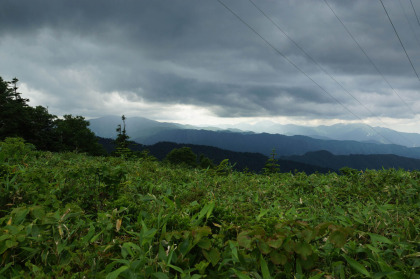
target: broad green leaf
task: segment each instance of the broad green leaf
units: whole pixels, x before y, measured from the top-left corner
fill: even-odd
[[[318,279],[322,277],[323,274],[324,276],[324,273],[321,273],[317,274],[313,276],[312,276],[308,279]]]
[[[238,244],[238,245],[247,249],[251,249],[251,245],[252,241],[251,237],[248,236],[248,233],[250,232],[244,231],[239,234],[237,238]]]
[[[268,238],[267,244],[271,247],[275,249],[276,249],[280,248],[283,243],[283,238],[279,238],[275,239],[271,238],[269,240]]]
[[[43,207],[41,206],[35,206],[31,208],[32,215],[37,219],[42,219],[45,215],[45,211]]]
[[[157,273],[153,273],[152,275],[157,278],[160,279],[169,279],[168,275],[162,272],[155,272]]]
[[[88,233],[80,240],[84,243],[88,243],[91,240],[95,233],[95,229],[93,225],[94,224],[90,224],[89,230]]]
[[[3,234],[5,235],[1,235],[0,238],[0,242],[5,240],[11,238],[11,235],[7,234]]]
[[[118,278],[118,277],[120,274],[130,268],[127,266],[123,266],[114,271],[110,273],[106,276],[106,279],[114,279]]]
[[[180,268],[176,266],[169,264],[167,266],[181,273],[183,273],[183,270]]]
[[[29,212],[29,209],[25,207],[20,207],[22,208],[15,208],[12,212],[13,215],[14,213],[13,224],[17,225],[22,223],[24,220],[26,216]]]
[[[405,278],[403,273],[393,270],[395,271],[388,271],[375,273],[372,278],[377,279],[385,278],[394,279],[403,279]]]
[[[379,242],[380,243],[392,244],[392,241],[385,237],[384,236],[372,233],[369,233],[369,235],[373,244],[375,245]]]
[[[166,264],[168,261],[168,256],[162,245],[159,245],[159,249],[158,254],[159,259],[165,262]]]
[[[95,235],[94,237],[90,239],[90,243],[93,243],[94,242],[102,235],[103,231],[101,231],[101,232]]]
[[[268,213],[270,211],[267,209],[260,209],[260,213],[259,214],[256,218],[257,221],[260,221],[262,217]]]
[[[352,268],[359,272],[360,273],[370,278],[372,277],[370,273],[366,270],[366,268],[355,260],[351,258],[346,256],[347,255],[343,255],[343,256]]]
[[[204,274],[205,273],[205,269],[207,268],[210,263],[211,262],[205,261],[201,261],[197,264],[195,264],[194,268],[200,272],[200,274]]]
[[[5,244],[7,248],[9,248],[16,247],[18,244],[18,242],[10,240],[6,240]]]
[[[331,233],[328,239],[331,242],[338,248],[342,248],[346,242],[346,237],[347,237],[345,233],[340,230],[336,230],[332,232]]]
[[[285,265],[287,261],[287,257],[282,253],[280,253],[276,251],[272,251],[270,254],[271,261],[275,264],[278,265]]]
[[[244,274],[237,270],[232,268],[231,270],[235,273],[236,277],[237,275],[239,279],[251,279],[250,277]]]
[[[205,257],[208,261],[210,261],[213,266],[216,266],[219,261],[221,257],[220,252],[215,248],[213,248],[209,251],[202,250]]]
[[[210,239],[206,238],[203,238],[197,243],[197,247],[198,246],[203,249],[209,250],[211,247],[211,243]]]
[[[232,253],[233,259],[235,262],[239,262],[239,260],[237,248],[234,242],[233,241],[229,241],[229,245]]]
[[[271,249],[267,243],[263,240],[259,240],[258,243],[258,247],[261,253],[266,254],[270,253]]]
[[[296,244],[295,249],[296,253],[300,255],[303,259],[307,259],[306,258],[313,253],[311,245],[305,242],[300,242]]]
[[[271,277],[268,267],[267,263],[264,259],[262,254],[260,254],[260,260],[261,270],[263,277],[263,279],[270,279]]]
[[[188,238],[184,240],[179,246],[179,251],[185,256],[190,250],[193,246],[191,244],[190,238],[189,240]]]
[[[210,216],[215,206],[215,202],[213,200],[209,205],[209,207],[206,213],[206,218],[207,220]]]

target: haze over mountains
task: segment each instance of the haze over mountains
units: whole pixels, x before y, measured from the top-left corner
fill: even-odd
[[[301,126],[290,124],[284,125],[269,121],[261,122],[253,124],[243,123],[236,125],[223,125],[219,127],[202,127],[172,123],[159,122],[142,117],[130,117],[126,119],[127,131],[131,139],[141,142],[150,140],[150,137],[155,135],[163,131],[183,129],[217,131],[227,131],[243,133],[261,133],[280,134],[288,136],[300,135],[310,137],[315,139],[336,140],[347,140],[374,143],[394,144],[409,147],[420,147],[420,134],[414,133],[405,133],[381,127],[373,127],[363,124],[337,124],[330,126],[319,126],[315,127]],[[121,117],[117,116],[106,116],[100,118],[90,119],[90,127],[96,135],[107,138],[115,138],[116,134],[115,129],[121,123]]]
[[[160,159],[168,152],[170,147],[183,146],[188,146],[211,158],[213,153],[219,155],[212,158],[216,162],[220,161],[223,156],[246,163],[247,160],[260,161],[256,166],[250,166],[254,170],[263,165],[263,157],[255,157],[249,153],[259,153],[267,158],[274,148],[279,159],[283,164],[283,170],[290,170],[295,162],[306,165],[296,165],[300,169],[310,170],[308,172],[319,171],[337,170],[346,166],[361,170],[368,169],[395,168],[402,168],[410,170],[420,169],[420,134],[399,133],[389,129],[379,128],[387,138],[394,137],[400,143],[406,140],[416,147],[410,147],[394,144],[382,144],[378,135],[374,136],[371,128],[361,124],[306,127],[294,125],[271,125],[271,131],[283,129],[286,134],[304,133],[309,134],[315,134],[314,136],[292,135],[261,133],[239,130],[231,126],[229,131],[218,127],[198,127],[173,123],[160,122],[140,117],[133,117],[126,120],[126,128],[131,140],[147,146],[151,153]],[[114,116],[108,116],[90,120],[90,127],[97,136],[108,138],[115,138],[117,125],[122,124],[120,117]],[[265,129],[261,125],[258,129]],[[216,153],[214,148],[218,148]]]

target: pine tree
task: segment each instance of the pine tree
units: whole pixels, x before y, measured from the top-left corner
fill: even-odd
[[[264,174],[268,174],[277,173],[280,171],[280,167],[275,158],[276,154],[277,155],[274,148],[273,147],[271,154],[270,154],[271,156],[267,161],[263,169],[264,173]]]
[[[122,127],[120,123],[115,131],[119,134],[117,134],[117,137],[115,141],[116,149],[115,154],[118,156],[127,157],[131,155],[132,153],[130,149],[128,147],[130,143],[129,141],[129,137],[126,132],[126,126],[125,122],[126,118],[123,114],[122,117],[123,125]]]

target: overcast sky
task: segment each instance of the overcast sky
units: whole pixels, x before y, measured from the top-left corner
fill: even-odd
[[[420,23],[416,15],[420,16],[420,0],[382,0],[411,61],[411,65],[379,0],[328,0],[331,10],[324,0],[252,0],[222,0],[240,19],[216,0],[66,0],[2,0],[0,12],[0,76],[7,80],[17,77],[24,97],[30,98],[30,104],[47,106],[50,112],[57,115],[72,114],[92,118],[108,115],[144,116],[151,119],[203,125],[270,120],[284,124],[289,123],[312,125],[354,122],[387,127],[402,131],[420,132],[420,81],[415,71],[420,74]],[[350,32],[361,48],[353,40],[346,29]],[[337,19],[332,9],[344,24]]]

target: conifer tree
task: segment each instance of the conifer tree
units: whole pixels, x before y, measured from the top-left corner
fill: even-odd
[[[128,147],[130,143],[129,141],[129,137],[126,132],[126,126],[125,122],[126,118],[123,114],[122,117],[123,125],[122,127],[120,123],[115,131],[119,134],[117,134],[117,137],[115,141],[116,149],[115,155],[119,156],[129,156],[131,153],[131,151]]]
[[[275,150],[273,147],[271,154],[270,154],[271,156],[267,161],[263,169],[264,173],[264,174],[268,174],[277,173],[280,171],[280,167],[275,158],[276,154],[277,155]]]

